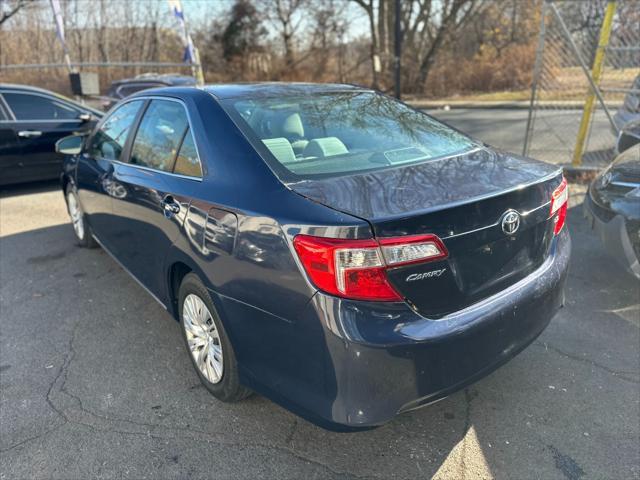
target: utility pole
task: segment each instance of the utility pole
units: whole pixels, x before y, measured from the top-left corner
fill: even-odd
[[[395,30],[394,53],[394,73],[395,95],[397,99],[401,99],[401,66],[402,44],[401,19],[401,0],[395,0]]]

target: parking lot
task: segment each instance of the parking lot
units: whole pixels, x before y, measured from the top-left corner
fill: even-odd
[[[568,221],[573,240],[572,264],[566,292],[566,306],[537,341],[494,374],[437,404],[396,418],[393,422],[373,431],[348,434],[331,433],[309,424],[258,395],[234,405],[219,403],[200,385],[183,345],[178,324],[103,251],[76,248],[61,194],[54,183],[5,188],[0,199],[0,478],[308,478],[541,478],[545,479],[634,478],[640,476],[640,335],[639,283],[609,260],[581,216],[581,187],[575,187]]]
[[[450,110],[428,110],[427,112],[439,119],[482,141],[510,152],[521,153],[525,139],[528,110],[520,108],[497,109],[493,108],[454,108]],[[551,163],[564,162],[571,157],[582,112],[578,109],[566,109],[536,113],[538,140],[530,147],[529,156]],[[592,130],[598,133],[588,146],[592,152],[583,158],[583,166],[603,168],[611,158],[615,137],[610,131],[608,120],[603,112],[597,112],[593,117]]]

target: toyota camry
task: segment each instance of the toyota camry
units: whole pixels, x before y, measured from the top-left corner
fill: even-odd
[[[77,241],[82,247],[101,246],[179,322],[187,351],[202,383],[220,401],[239,401],[254,391],[323,427],[336,430],[364,429],[381,425],[400,413],[433,403],[490,373],[520,352],[539,335],[562,305],[571,242],[565,225],[568,191],[560,167],[496,150],[404,104],[372,90],[346,85],[281,84],[247,84],[152,89],[134,95],[113,107],[88,135],[68,137],[58,142],[57,149],[66,156],[61,182]]]

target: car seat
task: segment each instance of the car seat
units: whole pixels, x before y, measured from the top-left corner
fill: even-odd
[[[285,138],[289,141],[294,152],[297,155],[301,154],[309,142],[304,138],[305,134],[303,123],[299,113],[283,112],[273,121],[274,130],[273,134],[276,136]]]

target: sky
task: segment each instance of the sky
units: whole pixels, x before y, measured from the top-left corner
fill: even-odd
[[[190,30],[194,30],[208,25],[215,19],[225,16],[234,4],[234,0],[182,0],[185,17]],[[349,17],[349,30],[347,34],[347,40],[368,33],[368,22],[364,11],[352,1],[342,0],[348,6],[346,13]],[[114,11],[120,12],[123,5],[131,5],[131,7],[147,4],[156,4],[160,13],[166,12],[166,26],[172,26],[174,19],[167,0],[110,0],[109,4],[114,6]],[[79,19],[78,24],[86,24],[81,16],[95,12],[96,1],[92,0],[60,0],[64,11],[66,10],[78,13]],[[40,13],[45,16],[50,12],[49,0],[40,0]],[[12,28],[11,20],[4,28]],[[51,24],[53,29],[53,15],[51,15]],[[26,11],[18,15],[30,14]],[[144,18],[139,21],[143,24]],[[113,19],[110,23],[114,24]]]
[[[185,14],[186,21],[195,27],[209,23],[214,17],[225,15],[231,8],[235,0],[182,0],[183,9]],[[347,0],[342,0],[346,3],[350,3],[350,7],[347,12],[352,18],[349,30],[348,37],[356,37],[368,32],[368,22],[363,11],[358,6]],[[141,0],[144,1],[152,1],[166,2],[166,0]]]

